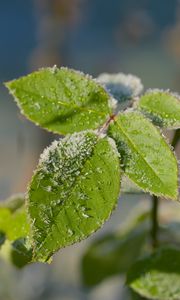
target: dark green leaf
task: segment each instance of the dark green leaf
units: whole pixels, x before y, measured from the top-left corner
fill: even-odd
[[[151,253],[151,239],[149,239],[151,227],[151,211],[147,208],[143,207],[141,202],[138,206],[133,209],[133,215],[129,217],[125,223],[121,225],[121,229],[111,234],[108,234],[94,241],[86,251],[82,260],[82,278],[85,285],[89,286],[93,286],[99,283],[103,280],[113,275],[126,273],[129,268],[137,259],[140,255],[147,253]],[[162,206],[159,215],[159,220],[160,222],[158,234],[158,240],[161,245],[165,245],[172,244],[180,246],[180,238],[179,234],[180,228],[180,223],[176,222],[172,222],[173,218],[177,219],[179,216],[178,207],[168,202],[166,206]],[[145,299],[133,293],[132,299]]]
[[[146,299],[133,291],[134,290],[131,290],[129,291],[130,295],[130,300],[146,300],[147,298]]]
[[[17,241],[11,242],[7,240],[3,246],[0,251],[0,257],[2,258],[9,263],[10,263],[17,267],[17,268],[21,268],[23,267],[32,261],[32,249],[27,240],[25,239],[18,239]]]
[[[167,247],[169,248],[162,248],[152,255],[139,261],[133,265],[133,267],[129,270],[127,278],[127,284],[135,291],[141,295],[149,299],[164,300],[180,300],[180,249]]]
[[[34,247],[34,260],[45,261],[56,251],[61,248],[81,240],[85,238],[102,226],[104,222],[110,215],[117,202],[120,186],[120,178],[119,159],[117,150],[114,141],[108,138],[99,138],[94,132],[88,132],[77,133],[55,142],[43,153],[38,168],[33,177],[29,188],[28,197],[28,208],[32,226],[32,235]]]
[[[12,243],[11,258],[12,262],[16,267],[21,268],[23,267],[32,261],[32,249],[30,245],[28,245],[27,241],[24,239],[18,239]]]
[[[147,116],[151,118],[154,123],[162,127],[171,128],[179,128],[180,126],[180,99],[179,95],[171,93],[168,91],[155,90],[151,90],[146,93],[146,94],[142,96],[137,104],[138,108],[144,112]]]
[[[148,235],[149,228],[147,221],[149,218],[149,212],[138,214],[135,220],[128,220],[127,225],[123,227],[120,232],[118,232],[106,235],[93,243],[87,250],[83,258],[82,263],[82,271],[83,281],[85,285],[91,286],[95,285],[99,283],[103,280],[113,275],[126,273],[129,268],[137,259],[141,253],[142,249],[144,245]]]
[[[177,199],[177,161],[169,146],[163,138],[158,130],[154,127],[152,123],[145,118],[138,112],[127,112],[118,116],[114,123],[111,123],[109,128],[108,133],[116,142],[119,151],[121,155],[121,159],[126,175],[141,188],[156,195],[161,195],[173,199]]]
[[[147,231],[143,230],[134,230],[127,235],[121,236],[117,236],[112,234],[107,236],[93,244],[83,258],[82,267],[83,276],[83,280],[85,285],[91,286],[95,285],[99,283],[103,280],[113,275],[126,273],[129,268],[136,260],[139,256],[141,252],[142,247],[147,237]]]
[[[0,232],[0,246],[1,248],[1,244],[2,246],[5,241],[5,234],[2,232]]]
[[[29,75],[13,81],[6,83],[6,85],[16,100],[22,112],[26,117],[40,126],[56,133],[64,134],[71,133],[88,129],[96,129],[106,121],[110,112],[110,109],[108,104],[109,96],[103,88],[94,80],[91,77],[70,69],[53,67],[53,68],[42,69]]]

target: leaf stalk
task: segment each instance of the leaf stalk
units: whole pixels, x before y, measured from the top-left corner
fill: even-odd
[[[152,248],[155,249],[158,247],[158,233],[159,225],[158,216],[159,198],[157,196],[153,195],[152,198],[152,208],[151,217],[152,223],[151,234],[152,244]],[[180,129],[177,129],[174,134],[171,144],[175,150],[180,138]]]

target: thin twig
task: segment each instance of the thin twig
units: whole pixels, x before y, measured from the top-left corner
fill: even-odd
[[[158,208],[159,200],[157,196],[153,195],[152,198],[152,228],[151,233],[152,241],[152,245],[153,249],[157,248],[158,244],[158,226],[159,228],[158,219]]]
[[[151,213],[152,221],[152,227],[151,232],[152,246],[154,250],[158,245],[158,231],[159,227],[158,218],[158,214],[159,198],[157,196],[153,195],[152,198],[152,215]],[[171,144],[173,147],[175,149],[180,139],[180,129],[177,129],[174,134]]]

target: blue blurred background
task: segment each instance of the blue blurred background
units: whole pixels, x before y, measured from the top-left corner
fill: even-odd
[[[62,65],[78,69],[96,76],[102,72],[118,72],[131,73],[141,77],[146,88],[169,88],[174,91],[180,91],[180,2],[176,0],[141,0],[137,1],[129,0],[29,0],[0,0],[0,131],[0,198],[4,199],[13,193],[25,191],[28,182],[37,163],[40,152],[54,137],[24,119],[7,91],[3,86],[3,82],[26,74],[40,67],[58,65]],[[91,299],[95,300],[118,299],[124,299],[122,284],[117,276],[92,291],[88,291],[81,288],[80,271],[80,257],[90,239],[88,241],[62,251],[55,257],[54,262],[51,266],[36,265],[27,267],[20,272],[1,262],[0,283],[0,299],[4,300],[39,299]],[[121,199],[118,210],[102,230],[106,231],[116,227],[128,210],[126,201],[131,208],[136,202],[133,196]]]

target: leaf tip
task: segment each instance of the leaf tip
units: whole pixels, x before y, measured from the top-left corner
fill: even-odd
[[[3,83],[4,85],[8,90],[10,94],[13,94],[13,84],[14,80],[10,80],[12,81],[8,81]]]

